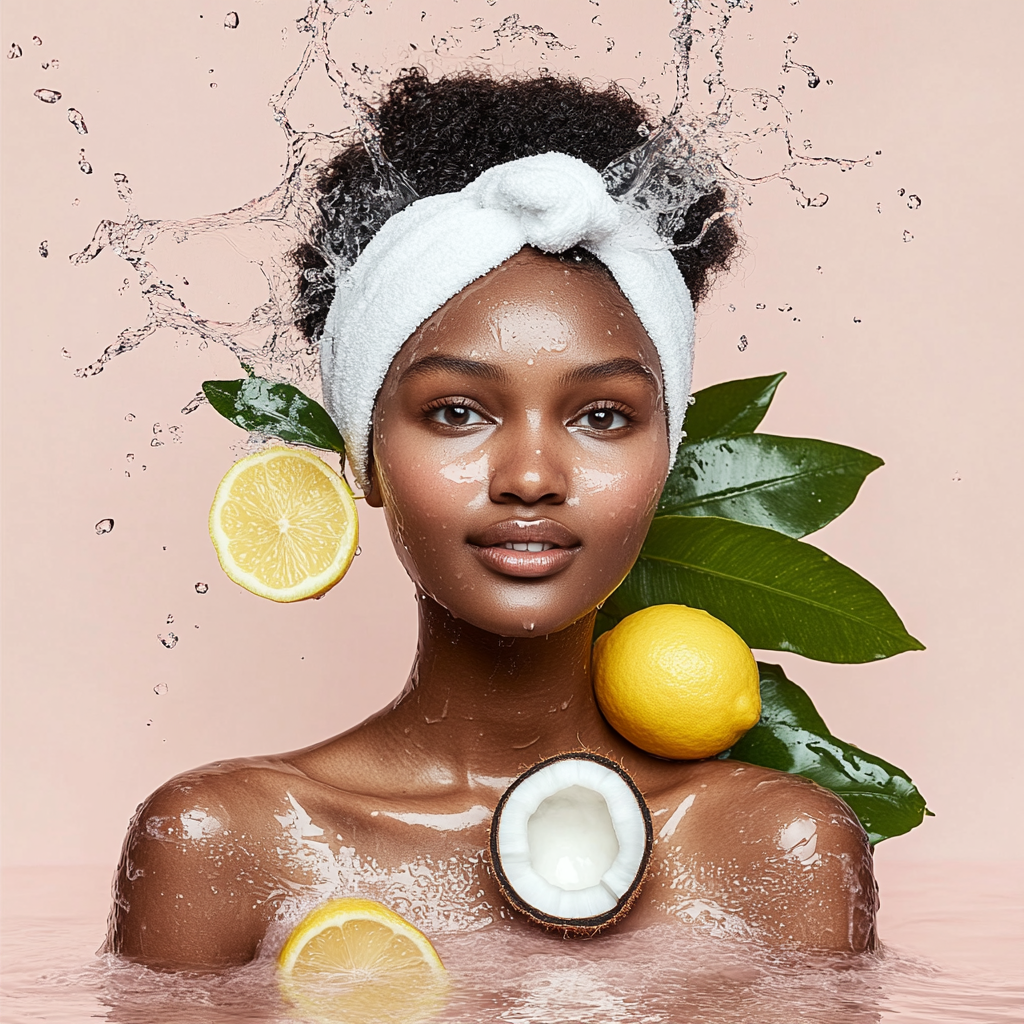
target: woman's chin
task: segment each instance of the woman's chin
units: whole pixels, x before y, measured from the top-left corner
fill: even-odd
[[[488,607],[483,603],[478,603],[473,607],[466,607],[464,602],[437,601],[454,618],[462,621],[475,628],[502,638],[521,639],[548,636],[562,631],[589,617],[596,610],[596,602],[581,608],[577,603],[572,609],[552,608],[550,603],[540,602],[536,605],[526,604],[513,606]]]

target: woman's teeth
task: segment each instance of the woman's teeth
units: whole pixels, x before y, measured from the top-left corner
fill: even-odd
[[[542,552],[554,548],[556,545],[546,542],[506,542],[503,546],[505,549],[523,552]]]

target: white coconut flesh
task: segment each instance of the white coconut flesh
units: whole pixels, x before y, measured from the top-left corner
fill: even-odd
[[[650,838],[639,794],[619,771],[589,756],[555,758],[525,774],[510,789],[498,813],[495,850],[505,882],[521,903],[538,912],[542,917],[567,922],[611,916],[641,878],[647,864]]]

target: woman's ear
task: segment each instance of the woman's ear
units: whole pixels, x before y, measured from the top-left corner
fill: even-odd
[[[379,508],[383,507],[383,501],[377,478],[374,461],[371,453],[368,462],[368,473],[370,485],[364,495],[365,500],[368,506]]]

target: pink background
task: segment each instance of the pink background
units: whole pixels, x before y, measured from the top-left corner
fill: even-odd
[[[24,56],[3,62],[3,659],[4,857],[6,864],[114,864],[126,824],[137,803],[169,775],[212,759],[296,748],[352,725],[393,696],[405,680],[415,641],[412,593],[374,510],[362,515],[362,552],[348,578],[324,600],[281,608],[248,595],[222,577],[206,533],[208,504],[242,434],[206,408],[186,417],[179,412],[205,379],[238,375],[230,354],[162,333],[88,380],[72,375],[146,312],[129,268],[109,252],[84,267],[68,263],[103,217],[122,218],[111,175],[127,173],[143,217],[191,217],[233,207],[275,186],[285,153],[266,101],[296,64],[304,40],[294,28],[302,2],[109,0],[93,3],[4,3],[3,47],[20,42]],[[825,208],[801,210],[783,185],[761,187],[743,219],[747,255],[702,309],[696,384],[785,370],[789,373],[763,429],[830,439],[878,453],[888,464],[868,480],[854,508],[811,540],[878,584],[929,650],[866,666],[829,666],[771,654],[809,691],[835,733],[908,769],[938,815],[912,834],[882,845],[878,862],[1012,859],[1020,857],[1020,668],[1021,339],[1010,305],[1018,284],[1021,214],[1019,116],[1021,5],[1003,2],[761,0],[754,15],[737,15],[727,56],[751,82],[786,84],[796,140],[813,139],[813,153],[874,156],[873,167],[801,177],[809,191],[831,194]],[[573,39],[598,11],[618,47],[605,65],[572,64],[580,74],[633,78],[667,58],[668,3],[622,4],[620,12],[582,0],[527,5],[498,0],[497,12],[517,10]],[[189,276],[189,301],[209,315],[240,318],[263,296],[261,275],[227,239],[210,235],[184,252],[164,254],[168,274]],[[389,22],[355,14],[335,29],[378,55],[395,36]],[[785,34],[796,31],[795,60],[815,66],[824,82],[810,91],[798,72],[777,78]],[[310,120],[330,124],[332,104],[310,89]],[[79,137],[65,119],[68,105],[83,111],[90,133]],[[53,107],[32,98],[44,86],[64,93]],[[464,2],[451,20],[496,12]],[[97,537],[94,523],[113,517],[114,532]],[[222,28],[231,7],[241,15],[237,31]],[[156,638],[170,630],[181,638],[171,651]],[[95,173],[77,168],[82,145]],[[392,4],[415,20],[420,5]],[[900,188],[923,198],[911,211]]]

